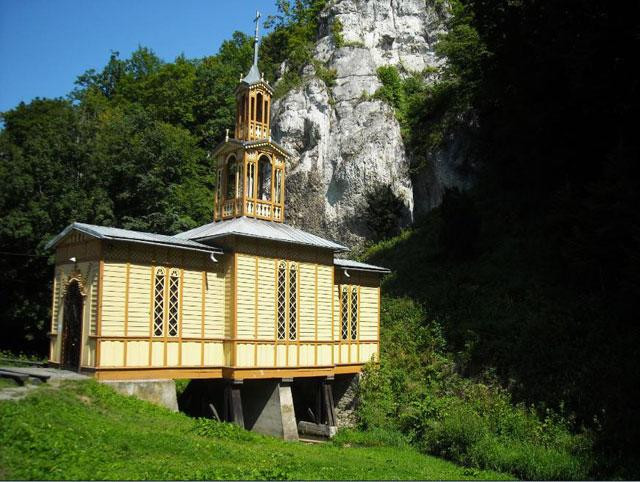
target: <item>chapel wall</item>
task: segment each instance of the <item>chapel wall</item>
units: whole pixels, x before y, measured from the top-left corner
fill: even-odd
[[[224,275],[228,271],[229,257],[219,255],[217,264],[211,260],[208,253],[196,253],[178,249],[121,243],[108,243],[105,252],[103,279],[99,364],[101,368],[131,367],[146,368],[220,367],[229,363],[225,355],[225,338],[230,330],[226,314],[227,282]],[[178,329],[173,334],[168,330],[169,290],[170,276],[175,276],[179,286],[176,312]],[[161,333],[155,332],[154,311],[160,305],[163,319]],[[164,288],[159,291],[155,284],[159,268],[164,272]],[[155,296],[162,296],[161,304],[156,304]]]
[[[334,358],[336,365],[348,365],[356,363],[366,363],[372,360],[379,361],[379,355],[380,282],[379,281],[379,274],[352,270],[348,270],[349,276],[344,275],[344,269],[336,268],[334,276],[335,283],[333,287],[335,331],[338,340],[334,348]],[[351,297],[355,290],[358,300],[356,313],[357,321],[357,334],[355,340],[351,335],[352,310]]]
[[[332,365],[332,320],[331,291],[333,270],[332,265],[332,253],[321,249],[278,244],[262,240],[241,239],[236,241],[237,278],[236,313],[237,328],[235,350],[235,364],[241,368],[252,367],[281,368],[327,366]],[[286,267],[287,274],[286,287],[286,298],[290,296],[290,269],[295,272],[296,293],[295,302],[297,312],[296,337],[290,339],[288,328],[284,339],[278,335],[278,271],[281,264]],[[287,314],[290,307],[286,304]]]
[[[64,317],[64,298],[68,284],[73,280],[78,280],[83,298],[83,322],[81,344],[81,366],[90,367],[95,364],[95,340],[90,335],[95,335],[98,309],[97,302],[99,270],[99,263],[100,243],[93,239],[81,233],[72,233],[58,247],[55,254],[56,261],[52,291],[52,303],[50,329],[50,361],[60,364],[61,358],[63,321]],[[75,257],[75,262],[70,259]]]

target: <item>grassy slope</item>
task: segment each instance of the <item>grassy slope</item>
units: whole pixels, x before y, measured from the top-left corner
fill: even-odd
[[[313,479],[489,479],[506,477],[495,472],[466,469],[440,459],[422,455],[408,447],[359,447],[337,443],[314,445],[287,442],[243,431],[231,425],[192,419],[132,398],[120,396],[108,388],[93,381],[83,382],[69,382],[60,389],[43,386],[19,402],[0,402],[0,478],[27,479]]]

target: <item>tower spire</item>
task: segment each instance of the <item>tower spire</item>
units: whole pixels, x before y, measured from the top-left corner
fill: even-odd
[[[253,84],[261,81],[262,77],[259,71],[258,66],[258,58],[259,36],[259,20],[261,17],[260,11],[256,11],[256,16],[254,20],[256,24],[255,28],[254,47],[254,56],[253,63],[248,73],[245,77],[241,79],[241,82],[245,82],[247,84]]]
[[[255,17],[254,21],[256,24],[255,28],[254,49],[254,60],[253,64],[257,66],[258,60],[258,56],[259,34],[259,20],[261,17],[260,11],[256,11],[256,19]]]

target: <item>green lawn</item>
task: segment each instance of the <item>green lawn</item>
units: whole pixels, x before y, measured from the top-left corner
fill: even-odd
[[[423,455],[408,447],[365,447],[343,442],[312,445],[284,441],[247,432],[229,424],[222,424],[207,420],[195,420],[136,399],[119,395],[107,387],[92,381],[68,382],[59,389],[44,384],[21,401],[0,401],[0,478],[7,479],[506,479],[511,477],[498,473],[464,468],[440,459]]]

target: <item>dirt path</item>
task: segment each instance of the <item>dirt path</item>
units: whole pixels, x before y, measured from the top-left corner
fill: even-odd
[[[51,377],[46,383],[50,386],[59,386],[60,382],[66,380],[75,380],[86,379],[87,377],[76,372],[52,368],[30,367],[4,366],[0,366],[0,370],[17,371],[33,375],[43,375]],[[23,386],[8,387],[0,389],[0,401],[5,400],[17,400],[25,397],[31,391],[35,389],[41,384],[35,379],[31,379]]]

